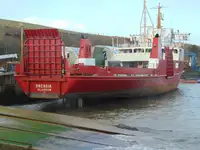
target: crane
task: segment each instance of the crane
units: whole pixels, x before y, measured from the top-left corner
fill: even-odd
[[[196,53],[192,52],[184,52],[184,55],[190,57],[191,59],[191,67],[193,71],[196,71],[197,67],[196,66]]]

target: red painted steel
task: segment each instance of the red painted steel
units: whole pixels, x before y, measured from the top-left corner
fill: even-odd
[[[84,93],[91,94],[96,93],[100,94],[111,93],[121,93],[126,92],[131,95],[133,96],[144,95],[157,94],[167,92],[172,90],[176,88],[179,82],[180,74],[176,75],[172,78],[168,79],[164,76],[160,76],[138,77],[105,77],[101,76],[93,77],[83,77],[77,76],[69,78],[68,83],[68,92],[71,93],[79,93],[86,94]],[[136,92],[139,95],[135,95]]]
[[[173,59],[172,50],[171,50],[168,48],[165,49],[166,57],[165,55],[166,65],[167,66],[166,69],[167,70],[166,73],[167,77],[173,76],[174,74],[174,64]]]
[[[153,41],[152,48],[152,52],[150,54],[150,58],[158,58],[159,56],[158,57],[159,53],[158,54],[159,47],[158,49],[159,43],[159,39],[158,38],[154,38]]]
[[[85,66],[82,64],[68,66],[68,61],[62,55],[62,47],[64,45],[57,29],[35,29],[33,30],[25,30],[27,39],[25,43],[25,48],[27,48],[24,56],[25,72],[21,73],[19,70],[20,64],[16,65],[16,74],[15,76],[16,80],[24,92],[29,96],[33,98],[39,98],[52,99],[66,97],[65,95],[74,93],[85,98],[90,97],[99,98],[105,96],[109,96],[114,97],[119,95],[132,96],[144,96],[165,93],[163,92],[168,92],[174,89],[178,86],[183,67],[183,62],[172,61],[172,51],[166,48],[166,60],[160,60],[157,69],[131,68],[107,67],[103,68],[96,66]],[[89,40],[83,38],[80,43],[80,47],[81,51],[80,58],[90,58],[91,54],[90,55],[91,46]],[[158,44],[158,39],[155,38],[154,41],[157,48]],[[179,68],[175,68],[175,63],[179,63]],[[151,52],[156,54],[156,48]],[[167,76],[171,76],[171,78],[167,78]],[[152,54],[155,59],[155,55]]]
[[[195,80],[187,80],[181,79],[180,81],[181,83],[185,83],[194,84],[198,82]]]
[[[27,50],[25,60],[25,65],[26,65],[25,69],[25,73],[33,75],[39,75],[37,76],[48,75],[50,76],[55,75],[62,75],[62,68],[63,70],[62,63],[62,49],[64,45],[60,37],[58,30],[54,29],[36,29],[38,30],[32,29],[28,29],[24,31],[27,38],[24,45]]]
[[[45,38],[47,37],[52,38],[60,38],[60,35],[57,29],[26,29],[24,30],[26,38],[28,39],[41,38]]]
[[[87,39],[82,39],[81,38],[80,43],[79,58],[91,58],[92,56],[91,48],[91,44],[89,40]]]
[[[85,66],[77,65],[73,65],[68,71],[72,74],[96,74],[106,76],[113,76],[115,74],[153,74],[157,72],[157,70],[153,69],[137,68],[128,68],[112,67],[107,67],[103,68],[96,66]]]

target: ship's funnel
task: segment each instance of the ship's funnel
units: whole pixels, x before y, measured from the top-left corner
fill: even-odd
[[[153,39],[152,50],[152,51],[150,55],[150,58],[155,58],[160,59],[162,57],[161,54],[161,41],[159,33],[158,35],[157,33]]]
[[[80,64],[90,66],[95,66],[95,60],[96,59],[92,58],[92,53],[91,44],[89,40],[82,36],[82,39],[80,41],[80,48],[79,53],[78,64]]]
[[[91,48],[91,44],[89,40],[88,39],[84,39],[86,38],[82,36],[82,39],[80,41],[80,47],[79,54],[79,58],[91,58],[92,56]]]

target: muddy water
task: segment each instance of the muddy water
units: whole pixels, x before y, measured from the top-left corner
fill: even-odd
[[[101,104],[90,106],[85,106],[84,108],[77,110],[68,110],[62,105],[60,101],[49,103],[19,106],[17,107],[22,107],[30,109],[35,109],[43,111],[52,112],[71,115],[75,116],[84,117],[96,120],[101,120],[113,124],[117,124],[121,127],[131,130],[135,129],[140,130],[137,132],[142,132],[146,133],[151,136],[152,140],[141,140],[139,136],[135,138],[141,143],[129,149],[170,149],[168,150],[177,149],[183,149],[196,150],[200,148],[200,84],[180,84],[179,89],[173,92],[162,96],[147,98],[143,99],[131,100],[112,101]]]

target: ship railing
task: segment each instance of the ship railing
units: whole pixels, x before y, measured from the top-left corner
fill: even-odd
[[[146,75],[150,76],[154,75],[158,75],[158,73],[157,69],[141,68],[136,68],[114,67],[103,67],[105,68],[94,66],[84,66],[74,65],[68,69],[67,72],[71,75],[93,75],[101,75],[105,76],[110,75],[127,75],[131,76],[140,75],[140,76],[145,75],[146,77]]]
[[[66,75],[91,75],[112,75],[121,76],[125,75],[130,76],[148,76],[159,75],[160,73],[159,68],[158,70],[158,65],[154,64],[155,63],[151,63],[149,64],[144,65],[146,66],[141,66],[141,68],[135,67],[115,67],[107,66],[109,67],[91,66],[87,66],[76,64],[69,66],[69,68],[64,68],[66,69],[62,70],[62,74],[65,76]],[[53,76],[57,76],[57,74],[50,74]],[[31,74],[27,72],[26,73],[26,74],[33,75],[35,74]],[[151,65],[151,68],[149,68],[149,65]],[[40,75],[43,75],[41,72]],[[25,65],[26,67],[26,62]],[[44,75],[46,75],[45,73]]]

